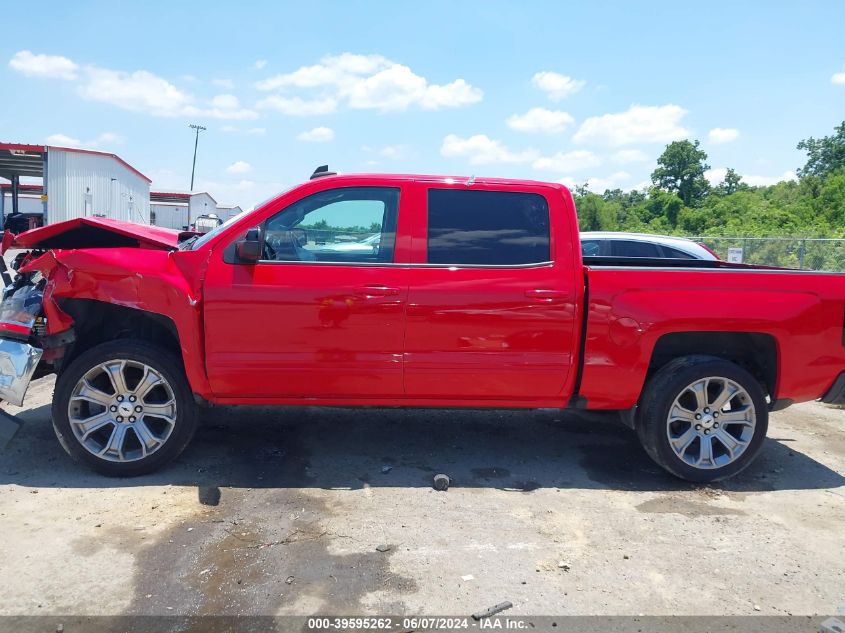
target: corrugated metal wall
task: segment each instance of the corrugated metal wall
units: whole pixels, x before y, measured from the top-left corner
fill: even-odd
[[[46,223],[52,224],[74,218],[96,215],[138,223],[150,224],[149,182],[110,156],[60,150],[49,148],[48,152],[47,189],[48,198]]]
[[[156,219],[152,223],[159,226],[181,230],[188,226],[188,204],[169,204],[150,202],[151,215]]]
[[[190,206],[190,219],[192,224],[199,215],[206,215],[217,212],[217,202],[208,193],[200,192],[191,195],[189,204]]]
[[[238,206],[234,207],[219,207],[218,205],[216,212],[217,214],[224,222],[231,218],[236,216],[242,213],[242,209]]]

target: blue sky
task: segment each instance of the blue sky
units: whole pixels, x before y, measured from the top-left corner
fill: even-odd
[[[788,178],[803,161],[795,146],[802,137],[826,135],[845,118],[845,2],[693,2],[334,2],[287,3],[145,2],[39,2],[39,10],[6,10],[0,50],[3,99],[0,108],[0,140],[85,146],[117,153],[153,179],[153,188],[187,190],[194,142],[188,123],[202,123],[209,129],[200,136],[196,189],[209,191],[222,203],[253,204],[308,177],[315,166],[326,163],[344,172],[376,171],[522,177],[628,189],[645,185],[664,144],[676,138],[700,138],[717,180],[724,167],[735,167],[753,185]]]

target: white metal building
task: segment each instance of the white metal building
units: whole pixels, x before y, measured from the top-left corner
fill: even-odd
[[[47,224],[74,218],[95,215],[132,222],[146,224],[150,223],[149,200],[149,187],[151,180],[113,154],[89,151],[47,147],[46,191],[47,195]]]
[[[22,213],[21,200],[25,192],[20,184],[20,177],[42,179],[43,194],[41,198],[43,223],[50,224],[70,219],[88,216],[99,216],[146,224],[150,223],[149,192],[150,179],[114,154],[90,150],[37,145],[0,143],[0,176],[10,181],[11,204],[6,206],[6,196],[0,196],[0,217],[5,222],[6,217],[15,210]]]
[[[224,222],[244,212],[239,205],[224,205],[218,204],[217,209],[217,214]]]
[[[189,205],[191,194],[183,192],[162,192],[150,191],[150,224],[180,230],[187,230],[190,224]]]
[[[208,192],[171,192],[151,191],[150,199],[151,223],[155,225],[182,230],[187,229],[199,216],[215,214],[224,222],[230,218],[241,213],[242,209],[237,205],[220,205]]]

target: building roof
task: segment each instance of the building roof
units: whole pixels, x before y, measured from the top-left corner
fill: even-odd
[[[118,156],[112,153],[86,149],[55,146],[0,142],[0,177],[10,179],[12,175],[43,178],[43,164],[44,154],[52,150],[96,155],[110,157],[151,184],[152,180]]]
[[[18,187],[20,193],[30,194],[34,194],[39,195],[43,193],[43,185],[27,184],[19,184]],[[0,188],[3,192],[10,191],[12,188],[11,183],[0,183]]]
[[[150,194],[150,200],[153,202],[179,202],[186,203],[190,198],[192,194],[185,192],[173,192],[151,191]]]

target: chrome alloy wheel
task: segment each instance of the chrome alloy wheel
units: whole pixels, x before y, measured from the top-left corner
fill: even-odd
[[[79,380],[72,391],[68,407],[68,418],[75,437],[86,450],[101,459],[113,462],[130,462],[145,458],[162,447],[173,432],[177,417],[176,399],[172,387],[159,371],[139,361],[116,359],[96,365]]]
[[[753,438],[756,420],[755,408],[750,394],[738,383],[723,377],[708,377],[697,380],[682,390],[670,408],[667,420],[667,433],[670,445],[677,457],[694,468],[703,469],[721,468],[737,460],[744,452]]]

